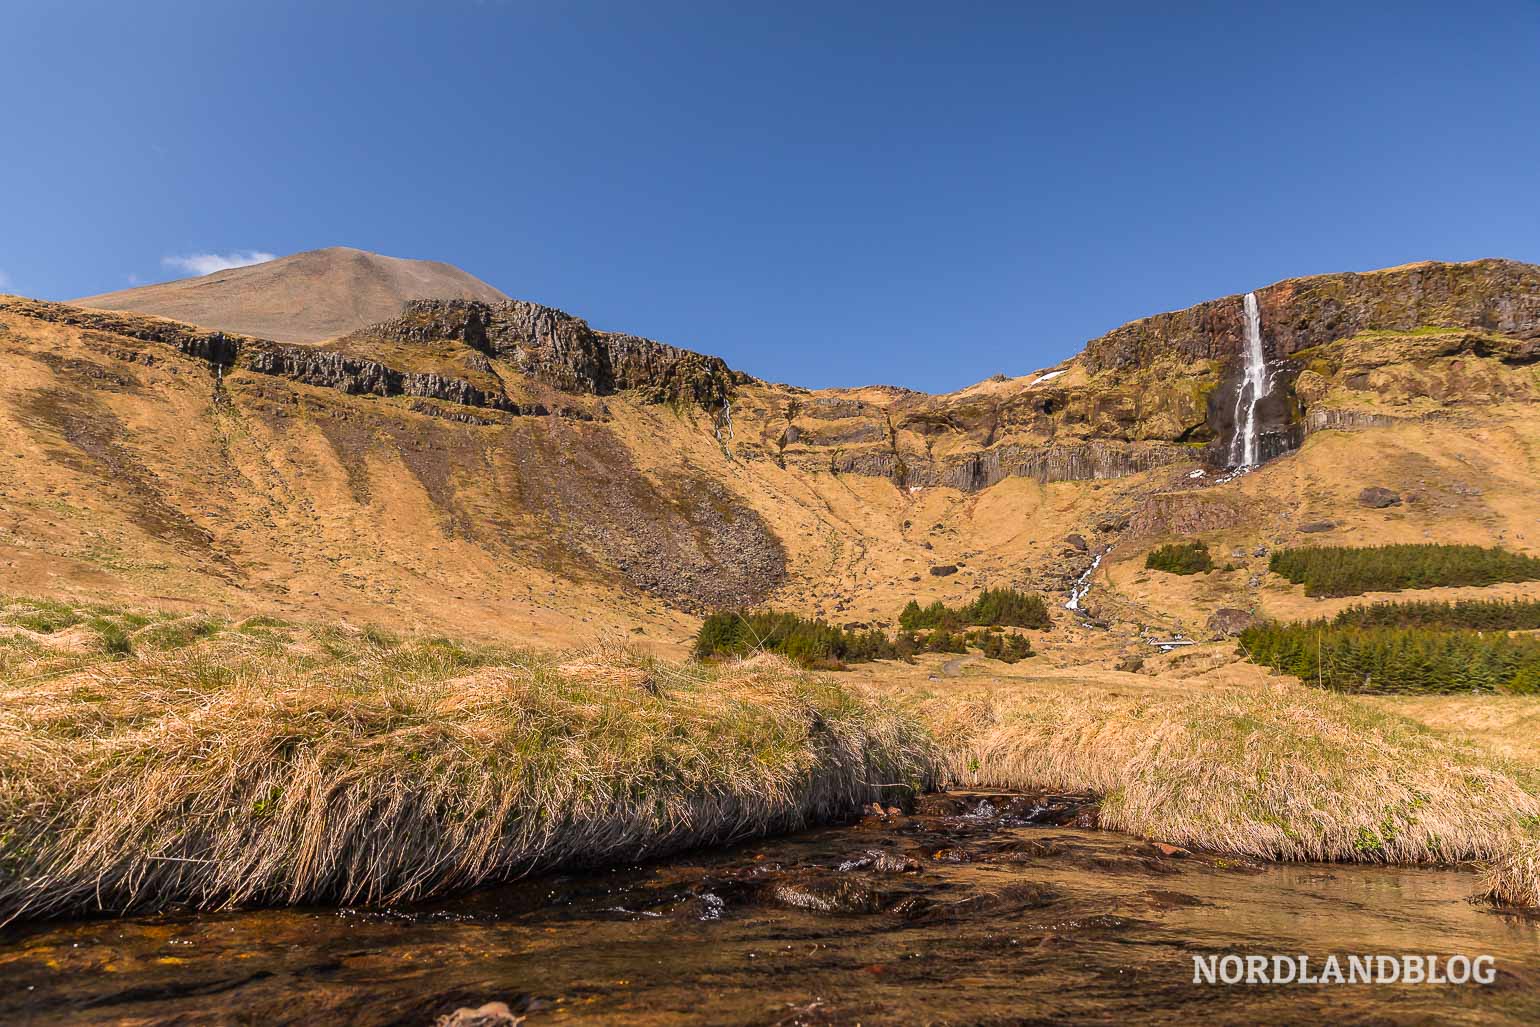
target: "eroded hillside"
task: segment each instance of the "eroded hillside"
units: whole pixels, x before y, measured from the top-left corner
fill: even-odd
[[[1100,551],[1111,548],[1088,603],[1113,631],[1070,618],[1044,652],[1113,657],[1141,625],[1196,631],[1215,605],[1285,613],[1296,600],[1265,575],[1258,549],[1312,534],[1362,542],[1438,538],[1534,548],[1540,526],[1540,268],[1493,261],[1295,280],[1256,292],[1271,381],[1263,427],[1282,456],[1243,476],[1223,469],[1233,432],[1241,308],[1238,296],[1134,323],[1089,343],[1084,353],[1053,368],[936,397],[890,388],[812,391],[756,381],[701,353],[592,327],[567,313],[525,302],[417,301],[389,320],[316,345],[283,343],[148,317],[9,298],[1,301],[0,559],[11,591],[316,615],[562,642],[605,633],[631,633],[676,651],[706,609],[768,602],[848,623],[889,623],[907,598],[959,600],[981,585],[1014,584],[1063,594]],[[1135,563],[1153,541],[1192,534],[1213,540],[1232,568],[1198,582],[1152,581]],[[1363,508],[1355,498],[1366,484],[1392,489],[1406,501],[1387,509]]]

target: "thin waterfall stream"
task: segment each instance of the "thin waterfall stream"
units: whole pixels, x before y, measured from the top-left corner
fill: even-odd
[[[1229,462],[1232,467],[1252,467],[1260,462],[1260,433],[1258,417],[1258,405],[1269,394],[1271,382],[1267,370],[1260,332],[1261,323],[1260,312],[1255,293],[1249,291],[1244,298],[1246,343],[1243,351],[1244,375],[1236,396],[1235,429],[1232,441]]]

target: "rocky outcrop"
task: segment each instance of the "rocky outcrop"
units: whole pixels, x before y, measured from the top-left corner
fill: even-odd
[[[171,346],[187,356],[225,367],[233,365],[247,337],[216,331],[208,331],[188,325],[149,316],[93,310],[57,303],[16,298],[0,302],[0,308],[43,321],[84,328],[129,338]]]
[[[542,403],[519,404],[500,392],[489,391],[460,378],[428,372],[402,371],[380,362],[323,348],[283,344],[263,339],[212,332],[148,316],[97,311],[41,301],[17,300],[4,303],[3,307],[42,320],[173,347],[184,355],[227,370],[246,370],[353,395],[408,396],[523,416],[548,416],[552,411]],[[583,411],[559,409],[558,414],[584,419],[592,416]],[[446,306],[485,306],[450,300]]]
[[[1371,486],[1362,490],[1358,497],[1358,501],[1362,506],[1373,509],[1382,509],[1392,506],[1398,506],[1403,502],[1400,495],[1392,490],[1379,486]]]
[[[1268,358],[1286,357],[1298,351],[1370,330],[1409,331],[1428,325],[1474,328],[1526,340],[1540,339],[1540,267],[1507,260],[1482,260],[1459,264],[1429,262],[1361,274],[1345,273],[1288,280],[1257,290],[1263,346]],[[1237,294],[1135,321],[1088,342],[1083,359],[1092,372],[1132,369],[1175,357],[1184,361],[1214,359],[1228,362],[1240,353],[1244,344],[1243,298]]]
[[[650,403],[690,402],[715,410],[727,401],[738,378],[720,359],[629,334],[596,331],[581,319],[554,308],[517,300],[495,305],[459,300],[422,300],[410,302],[400,317],[360,332],[358,338],[376,337],[408,343],[453,339],[509,361],[530,377],[565,392],[604,395],[633,390]]]
[[[1313,409],[1305,416],[1304,426],[1307,434],[1325,430],[1348,431],[1358,431],[1371,428],[1387,427],[1400,423],[1403,419],[1388,415],[1367,411],[1348,409]]]
[[[1257,407],[1260,456],[1263,461],[1298,447],[1310,429],[1307,405],[1323,397],[1330,385],[1320,370],[1303,366],[1327,345],[1352,340],[1352,357],[1360,373],[1371,367],[1464,355],[1523,365],[1540,359],[1540,268],[1511,261],[1485,260],[1461,264],[1422,263],[1363,274],[1339,274],[1289,280],[1256,290],[1262,348],[1272,389]],[[1124,381],[1150,382],[1184,374],[1197,363],[1212,362],[1222,368],[1218,386],[1209,392],[1203,431],[1190,437],[1209,441],[1208,459],[1220,465],[1232,459],[1246,333],[1243,296],[1229,296],[1129,323],[1088,343],[1081,361],[1106,390]]]
[[[1235,608],[1219,608],[1207,619],[1206,627],[1211,637],[1222,639],[1236,637],[1257,622],[1255,616],[1248,611]]]
[[[1044,483],[1118,478],[1193,458],[1186,447],[1087,442],[1058,445],[1005,443],[990,449],[944,460],[923,455],[873,447],[857,449],[832,449],[827,457],[800,454],[797,463],[810,469],[826,469],[832,473],[888,478],[901,488],[949,487],[965,492],[976,492],[1011,477],[1028,477]]]
[[[350,394],[370,394],[380,396],[410,396],[518,414],[548,414],[545,406],[522,407],[501,393],[491,393],[464,380],[431,373],[403,372],[377,362],[326,350],[254,341],[248,345],[239,366],[260,373],[282,377],[304,384],[333,389]]]
[[[1178,446],[1130,446],[1091,442],[1077,444],[1038,446],[1009,443],[969,456],[956,463],[939,467],[928,475],[911,472],[910,479],[914,483],[955,487],[962,491],[977,491],[1010,477],[1026,477],[1045,482],[1107,479],[1131,475],[1173,462],[1189,459],[1191,455]]]

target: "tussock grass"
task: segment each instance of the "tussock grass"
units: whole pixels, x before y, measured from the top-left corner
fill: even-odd
[[[964,785],[1010,788],[1049,787],[1090,790],[1102,794],[1102,826],[1152,839],[1268,859],[1417,863],[1502,858],[1514,850],[1526,818],[1540,814],[1540,802],[1512,767],[1483,750],[1357,700],[1295,686],[1264,689],[1140,694],[984,691],[923,697],[919,707],[943,754],[949,780]]]
[[[1535,908],[1540,906],[1540,838],[1530,837],[1483,866],[1482,895],[1497,904],[1509,906]]]
[[[771,655],[713,666],[662,663],[617,646],[558,656],[447,640],[255,620],[234,624],[159,616],[134,622],[98,609],[125,629],[132,651],[65,643],[90,617],[43,635],[13,625],[0,644],[0,918],[314,902],[381,904],[418,898],[561,865],[599,865],[796,827],[939,785],[1083,789],[1101,794],[1103,826],[1152,839],[1262,858],[1407,863],[1486,860],[1486,891],[1499,901],[1538,904],[1535,835],[1540,819],[1540,773],[1399,715],[1385,704],[1292,685],[1207,691],[1034,683],[935,691],[844,687]]]
[[[42,675],[8,673],[0,699],[0,920],[87,912],[314,902],[389,903],[471,886],[550,866],[623,860],[807,824],[934,784],[935,753],[917,723],[777,659],[765,657],[719,668],[665,665],[615,647],[562,658],[437,640],[398,640],[382,634],[265,626],[248,631],[199,627],[174,636],[174,645]]]

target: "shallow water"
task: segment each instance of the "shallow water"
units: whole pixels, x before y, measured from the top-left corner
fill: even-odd
[[[926,798],[912,815],[868,816],[859,823],[626,869],[521,882],[452,900],[386,911],[290,910],[69,922],[9,929],[0,938],[0,1024],[425,1024],[456,1008],[500,1000],[527,1014],[529,1024],[936,1024],[1270,1022],[1530,1024],[1540,1021],[1540,920],[1498,913],[1469,901],[1472,875],[1454,870],[1257,864],[1198,855],[1170,857],[1125,836],[1064,826],[1084,818],[1082,797],[952,795]],[[1194,954],[1225,953],[1493,955],[1498,973],[1493,985],[1194,986]]]

